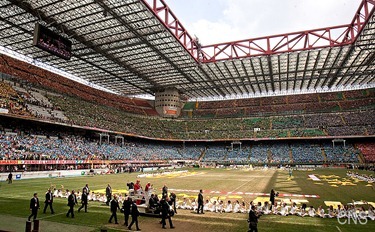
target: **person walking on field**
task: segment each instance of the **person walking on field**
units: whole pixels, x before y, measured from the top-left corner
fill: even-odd
[[[132,226],[135,222],[136,228],[136,230],[139,231],[141,230],[138,225],[138,221],[139,213],[137,206],[134,201],[133,203],[132,201],[131,210],[132,220],[129,226],[128,227],[128,228],[130,231]]]
[[[44,213],[46,213],[46,210],[49,205],[51,212],[51,214],[54,214],[53,205],[52,207],[53,199],[53,195],[50,188],[49,190],[48,188],[48,191],[45,196],[45,206],[43,212]]]
[[[115,222],[115,224],[118,224],[117,215],[117,209],[121,210],[120,209],[119,204],[117,198],[117,197],[115,194],[114,197],[111,201],[110,203],[110,207],[111,213],[112,211],[111,217],[110,217],[108,222],[111,223],[112,223],[112,219],[114,218]]]
[[[86,213],[87,213],[88,196],[88,195],[86,191],[87,191],[84,187],[83,192],[81,196],[81,204],[82,204],[80,208],[79,207],[78,212],[80,212],[80,211],[83,207]]]
[[[248,232],[258,232],[257,228],[258,220],[260,216],[256,211],[256,207],[253,205],[252,205],[250,210],[249,213],[249,218],[248,220],[249,224],[249,228]]]
[[[33,198],[31,198],[30,203],[30,208],[31,214],[28,218],[28,220],[29,222],[32,216],[34,221],[35,220],[37,216],[38,211],[40,207],[39,200],[37,196],[37,193],[34,193]]]
[[[70,214],[73,219],[74,217],[74,207],[77,203],[77,199],[75,193],[75,192],[73,189],[72,191],[68,198],[68,203],[69,209],[66,215],[66,217],[69,217]]]
[[[132,203],[132,199],[129,197],[127,197],[123,203],[122,210],[123,208],[124,218],[125,220],[124,225],[127,226],[129,225],[129,216],[131,212]]]

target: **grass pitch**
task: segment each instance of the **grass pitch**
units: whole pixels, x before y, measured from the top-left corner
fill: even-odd
[[[17,180],[10,184],[2,182],[0,188],[0,230],[17,231],[25,231],[25,222],[29,214],[29,201],[34,192],[38,193],[41,204],[41,209],[38,214],[41,224],[40,231],[44,232],[49,231],[99,231],[104,228],[110,231],[128,231],[123,224],[124,220],[122,214],[118,213],[120,225],[108,224],[110,213],[108,206],[98,202],[89,202],[88,213],[77,212],[74,219],[64,216],[68,210],[66,198],[54,198],[54,205],[55,214],[51,215],[48,208],[46,214],[42,213],[44,205],[44,196],[47,189],[51,186],[59,188],[63,185],[65,189],[81,190],[87,182],[91,191],[98,192],[103,191],[109,182],[115,192],[125,193],[127,188],[125,183],[139,179],[144,187],[147,182],[152,183],[156,192],[160,195],[162,186],[165,184],[177,194],[180,198],[184,196],[194,198],[197,190],[203,189],[205,199],[209,199],[219,197],[225,201],[229,199],[242,201],[261,200],[268,198],[254,195],[251,193],[269,193],[272,188],[282,194],[316,195],[320,198],[304,197],[281,197],[276,199],[286,201],[290,198],[294,200],[306,200],[308,206],[313,205],[316,209],[320,204],[326,209],[325,201],[336,201],[345,204],[353,200],[375,202],[375,195],[374,186],[364,182],[348,178],[344,169],[320,169],[312,171],[293,171],[293,177],[289,179],[288,170],[238,170],[216,169],[189,169],[187,173],[172,175],[148,177],[136,177],[139,173],[96,176],[86,176],[70,178],[53,178],[26,180]],[[352,221],[348,224],[341,224],[335,219],[326,219],[291,216],[286,217],[274,215],[266,215],[259,218],[258,231],[336,231],[340,232],[353,231],[372,231],[375,227],[375,221],[369,221],[365,224],[356,224]],[[247,214],[221,213],[207,213],[203,215],[198,215],[189,210],[178,210],[178,214],[173,217],[174,231],[199,232],[228,232],[247,231]],[[142,231],[163,231],[159,223],[160,219],[149,217],[139,217],[139,223]],[[308,178],[312,173],[322,181],[314,181]],[[362,173],[373,174],[364,171]]]

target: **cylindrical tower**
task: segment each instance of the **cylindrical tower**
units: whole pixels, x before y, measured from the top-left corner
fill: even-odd
[[[164,89],[160,89],[155,92],[155,108],[159,115],[163,117],[176,118],[180,115],[182,106],[183,103],[181,102],[180,95],[179,91],[175,88],[168,88]]]

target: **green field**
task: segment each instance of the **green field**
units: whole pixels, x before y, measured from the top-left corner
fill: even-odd
[[[281,194],[289,193],[294,194],[312,194],[319,195],[319,198],[308,198],[294,197],[293,200],[303,199],[308,200],[307,206],[312,205],[316,208],[321,204],[326,209],[325,201],[339,201],[344,204],[349,202],[362,200],[371,202],[375,202],[375,194],[374,187],[365,182],[347,178],[345,169],[322,169],[311,171],[293,171],[293,178],[288,178],[288,171],[278,170],[237,170],[215,169],[189,169],[187,174],[138,178],[143,186],[149,181],[159,194],[164,183],[171,189],[176,189],[177,196],[195,197],[196,193],[189,191],[202,189],[206,191],[203,195],[206,199],[219,196],[223,199],[244,200],[248,202],[257,197],[244,194],[233,194],[228,192],[268,193],[273,188]],[[67,189],[81,190],[84,185],[88,183],[91,191],[103,191],[109,182],[114,190],[125,194],[127,182],[136,180],[139,173],[131,174],[117,174],[97,176],[86,176],[70,178],[58,178],[23,180],[14,181],[13,184],[0,183],[0,230],[17,231],[25,231],[25,223],[29,214],[29,201],[34,192],[38,192],[41,205],[38,216],[41,222],[41,231],[99,231],[104,228],[110,231],[127,231],[126,227],[122,225],[124,221],[123,216],[119,213],[120,225],[108,224],[110,213],[108,206],[98,202],[89,202],[88,213],[79,212],[74,219],[65,216],[68,209],[67,204],[67,199],[54,198],[54,207],[56,214],[51,215],[48,208],[46,214],[42,213],[45,192],[52,185],[58,188],[62,185]],[[274,215],[265,215],[260,218],[258,227],[259,231],[336,231],[340,232],[351,231],[372,231],[375,227],[375,221],[369,221],[365,224],[356,224],[352,221],[348,224],[341,225],[336,219],[326,219],[291,216],[286,217]],[[179,210],[173,219],[175,227],[174,231],[198,232],[247,231],[247,214],[224,213],[222,214],[209,212],[203,215],[198,215],[188,210]],[[159,223],[159,219],[150,217],[139,217],[140,227],[143,231],[163,231]],[[311,174],[317,175],[322,181],[313,181],[307,177]],[[220,194],[208,194],[213,190],[223,192]],[[289,198],[277,198],[277,200],[288,200]]]

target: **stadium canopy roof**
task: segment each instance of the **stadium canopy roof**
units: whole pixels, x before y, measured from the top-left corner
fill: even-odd
[[[120,94],[129,96],[140,95],[154,95],[155,90],[170,87],[177,87],[186,99],[219,99],[321,91],[330,91],[374,87],[375,47],[375,0],[362,0],[351,22],[345,25],[317,29],[212,45],[201,45],[198,40],[189,34],[163,0],[64,0],[2,0],[0,4],[0,46],[53,67]],[[67,61],[33,46],[34,27],[37,22],[71,40],[73,53],[71,59]]]

